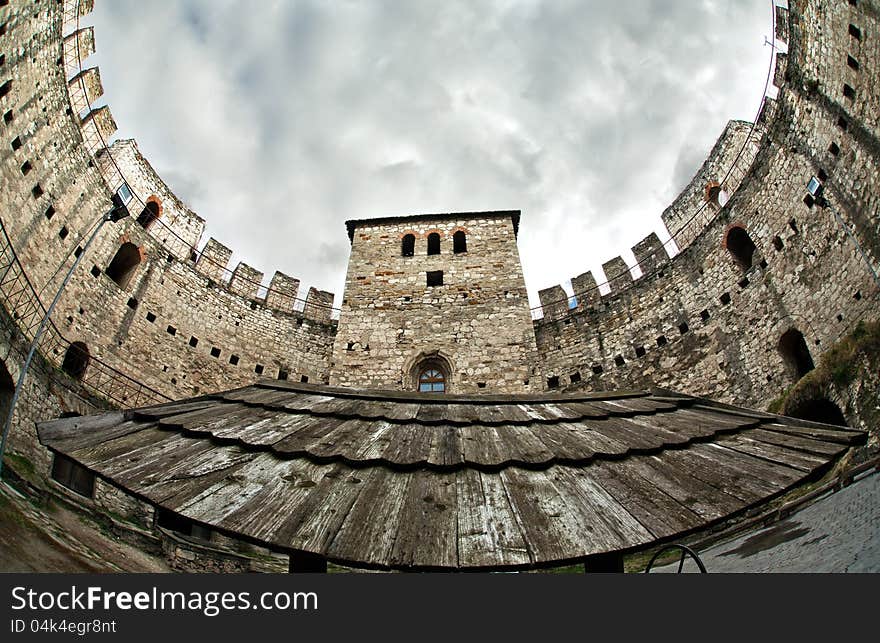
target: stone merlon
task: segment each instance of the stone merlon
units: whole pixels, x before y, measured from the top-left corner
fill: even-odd
[[[300,284],[300,280],[291,277],[277,270],[272,278],[266,297],[266,306],[270,308],[284,312],[291,312],[294,307],[295,301],[297,297]]]
[[[629,268],[623,258],[618,256],[608,262],[604,263],[602,267],[606,277],[606,281],[610,288],[612,293],[617,293],[627,288],[632,282],[632,276]]]
[[[263,279],[264,273],[242,262],[240,262],[235,269],[230,280],[229,287],[232,292],[246,298],[253,299],[257,297],[257,292]]]
[[[211,237],[203,249],[196,264],[197,270],[207,277],[216,282],[225,282],[227,266],[232,256],[232,250]]]

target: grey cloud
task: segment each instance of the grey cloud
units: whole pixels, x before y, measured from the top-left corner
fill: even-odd
[[[241,3],[221,0],[151,3],[148,12],[135,0],[96,3],[95,20],[102,79],[122,136],[134,137],[152,164],[208,224],[208,233],[235,248],[237,257],[271,274],[276,268],[322,289],[341,288],[348,252],[345,219],[437,211],[519,208],[524,212],[520,249],[530,292],[567,280],[620,254],[659,226],[659,214],[697,169],[729,118],[751,118],[758,104],[769,52],[761,47],[771,19],[765,0],[685,2],[638,1],[388,2],[263,1],[242,12]]]

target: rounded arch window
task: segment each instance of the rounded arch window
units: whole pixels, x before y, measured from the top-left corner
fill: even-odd
[[[401,243],[401,255],[405,257],[410,257],[414,256],[415,246],[415,236],[412,234],[407,234],[403,236]]]
[[[120,288],[125,289],[128,285],[142,259],[140,249],[132,243],[126,242],[119,249],[105,271],[108,277],[114,281]]]
[[[467,252],[467,241],[465,231],[459,230],[454,233],[453,238],[453,250],[454,254],[459,254]]]
[[[88,366],[90,359],[90,354],[87,346],[82,342],[73,342],[68,348],[63,359],[61,367],[63,371],[75,379],[80,380],[82,379]]]
[[[159,218],[160,214],[159,204],[155,201],[148,201],[137,219],[138,224],[145,229],[149,229],[152,224]]]
[[[740,267],[744,270],[748,270],[752,267],[754,254],[757,247],[745,229],[739,226],[734,226],[729,230],[725,239],[725,244],[727,249]]]
[[[429,234],[427,240],[427,255],[439,255],[441,252],[441,242],[439,233],[434,232]]]
[[[446,393],[446,377],[443,371],[435,364],[426,364],[419,369],[418,380],[418,391],[430,393]]]
[[[778,346],[779,352],[782,356],[790,375],[795,382],[803,377],[815,368],[814,363],[805,339],[802,333],[795,328],[791,328],[783,334],[779,341]]]

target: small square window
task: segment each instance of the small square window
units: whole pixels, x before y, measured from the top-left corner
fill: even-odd
[[[426,278],[428,287],[437,287],[443,285],[443,271],[429,271]]]
[[[239,356],[235,355],[232,355],[229,359],[229,363],[232,365],[237,365],[239,362]]]
[[[139,303],[137,299],[135,298],[129,298],[128,302],[127,303],[128,307],[132,309],[136,309],[137,308]]]
[[[582,380],[581,375],[579,372],[574,372],[576,373],[571,374],[570,379],[571,383],[574,384],[578,383]]]
[[[156,315],[151,312],[147,312],[146,316],[146,320],[151,323],[155,322],[157,318]]]
[[[705,308],[700,314],[701,319],[704,323],[710,319],[710,313]]]
[[[309,381],[309,377],[305,375],[302,375],[300,379],[301,383],[308,383]]]
[[[62,240],[66,239],[69,233],[69,230],[64,225],[59,232],[59,236]]]
[[[14,116],[12,110],[9,110],[4,113],[4,123],[8,125],[9,124],[14,120]]]
[[[592,367],[592,371],[594,375],[600,375],[604,372],[604,368],[600,365],[595,365]]]
[[[199,341],[195,336],[191,336],[189,340],[189,346],[195,348],[198,344]]]
[[[559,376],[552,376],[547,379],[547,384],[549,389],[559,389]]]
[[[684,322],[678,326],[678,329],[681,335],[682,335],[686,334],[689,330],[689,325],[685,322]]]
[[[166,330],[169,335],[175,336],[177,331],[177,330],[174,326],[169,325]]]
[[[258,375],[259,375],[263,374],[264,370],[264,366],[260,364],[257,364],[254,369],[254,372]]]
[[[832,142],[829,147],[829,151],[832,155],[837,156],[840,154],[840,148],[836,143]]]
[[[621,367],[625,365],[625,360],[621,355],[617,355],[614,359],[615,364],[619,367]]]
[[[11,145],[12,151],[16,151],[22,147],[22,145],[20,137],[16,137],[12,140]]]
[[[44,192],[40,184],[36,184],[32,189],[32,194],[35,199],[37,199],[41,197],[44,193]]]
[[[44,214],[47,220],[51,220],[55,213],[56,212],[53,206],[49,205]]]
[[[661,336],[657,337],[656,342],[658,347],[663,347],[667,345],[668,341],[666,337],[664,336]]]
[[[726,305],[730,304],[731,300],[731,297],[729,293],[724,293],[719,298],[722,305]]]
[[[287,380],[289,375],[287,371],[281,370],[280,369],[278,376],[278,380]]]
[[[32,170],[32,166],[30,162],[29,161],[25,161],[25,163],[21,166],[20,170],[22,174],[23,175],[27,175]]]
[[[636,346],[636,357],[644,357],[646,352],[644,346]]]
[[[211,356],[215,358],[219,358],[221,351],[222,350],[217,347],[212,347],[210,353]]]

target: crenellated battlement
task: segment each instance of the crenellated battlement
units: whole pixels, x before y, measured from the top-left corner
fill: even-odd
[[[62,41],[64,65],[68,78],[67,89],[72,112],[79,116],[83,139],[88,150],[94,157],[110,191],[116,193],[127,188],[134,198],[128,208],[138,210],[131,213],[154,238],[166,247],[170,255],[181,261],[195,265],[198,271],[214,283],[225,286],[233,293],[283,312],[301,311],[304,315],[317,321],[328,322],[334,317],[333,294],[315,289],[305,301],[297,301],[298,281],[287,277],[277,280],[283,290],[276,295],[273,291],[275,279],[266,286],[262,284],[264,273],[241,262],[234,270],[229,267],[233,251],[213,238],[198,252],[206,223],[179,199],[143,156],[134,140],[120,140],[108,144],[118,128],[107,106],[93,106],[104,92],[98,67],[83,68],[83,61],[96,51],[93,27],[79,28],[79,18],[93,11],[93,0],[86,2],[65,0],[63,32],[69,32]],[[290,290],[294,280],[297,288]]]

